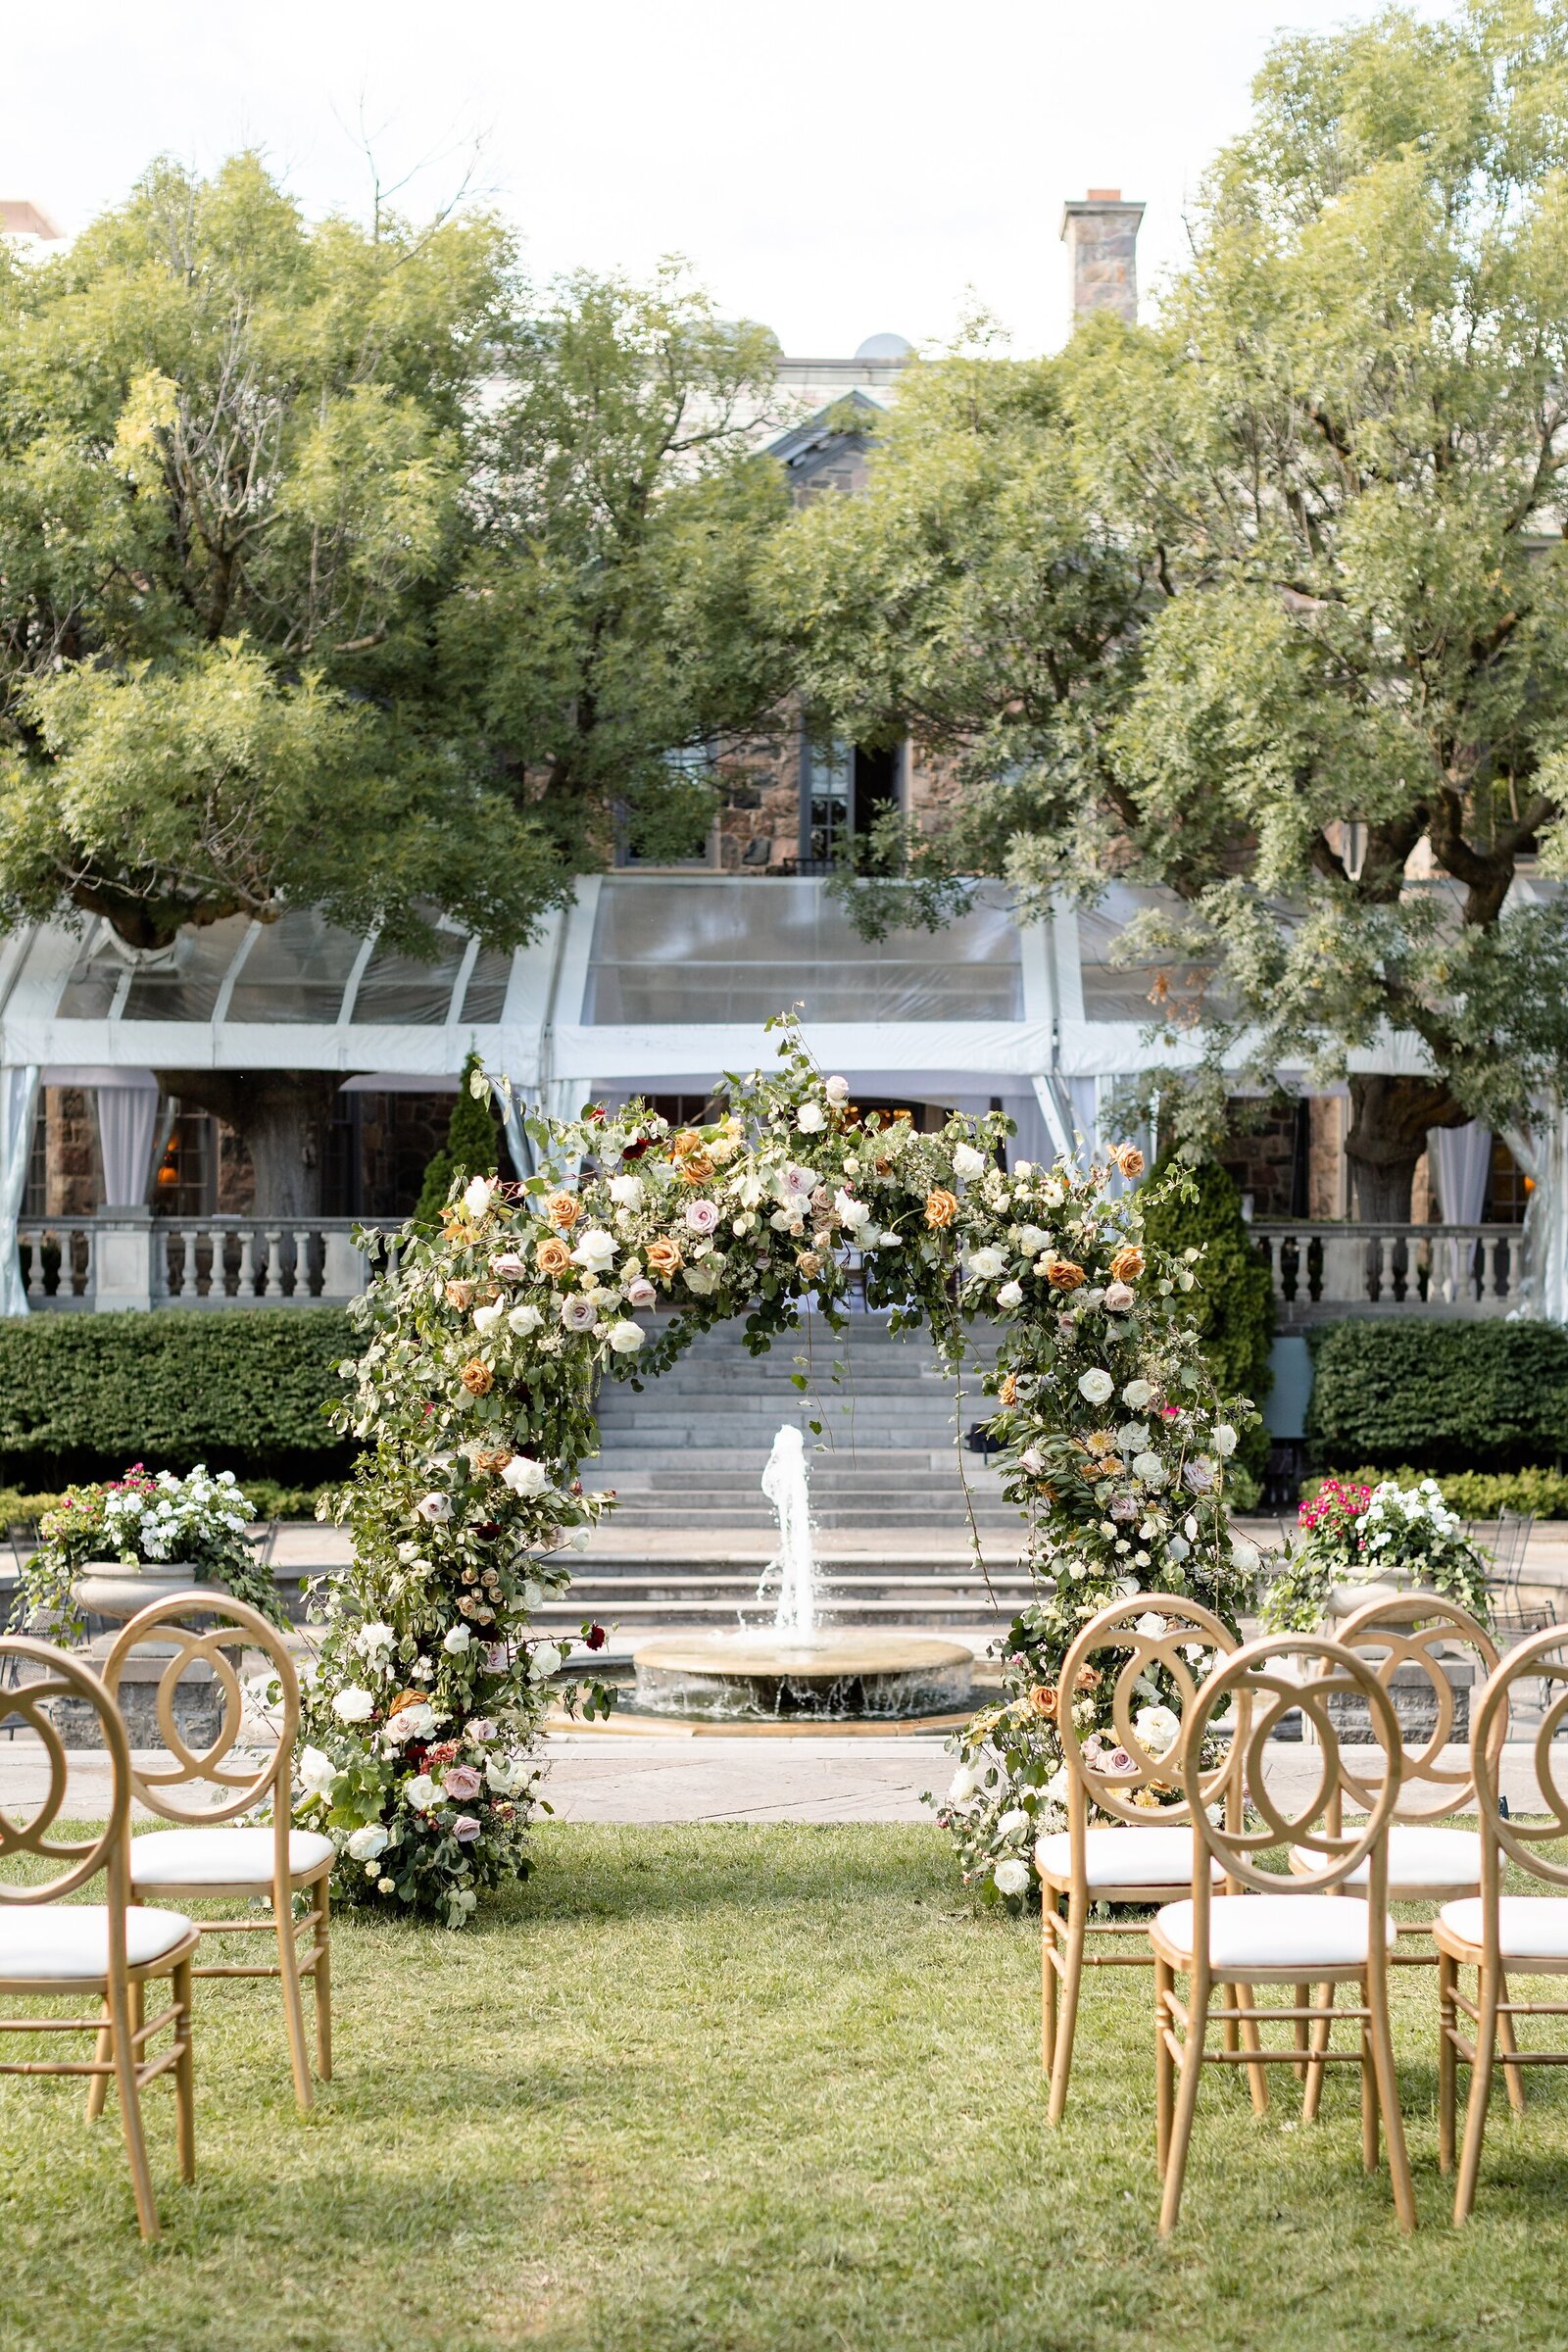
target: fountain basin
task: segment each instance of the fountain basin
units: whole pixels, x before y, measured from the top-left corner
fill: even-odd
[[[673,1638],[645,1644],[633,1654],[637,1707],[658,1714],[713,1720],[894,1720],[958,1711],[968,1705],[975,1661],[970,1647],[932,1637],[859,1628],[799,1636],[767,1631]]]

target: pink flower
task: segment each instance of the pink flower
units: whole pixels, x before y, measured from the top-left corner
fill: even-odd
[[[644,1276],[637,1276],[627,1285],[626,1294],[627,1303],[633,1307],[645,1309],[656,1302],[657,1293],[654,1284]]]
[[[446,1797],[455,1802],[468,1802],[478,1795],[482,1785],[481,1776],[474,1767],[466,1765],[453,1765],[443,1773],[443,1791]]]
[[[688,1201],[685,1208],[685,1222],[690,1230],[705,1235],[712,1233],[716,1227],[719,1215],[718,1205],[710,1199],[699,1199]]]
[[[492,1718],[474,1717],[469,1722],[466,1728],[466,1736],[473,1742],[484,1743],[494,1740],[497,1735],[498,1726]]]
[[[458,1815],[452,1826],[453,1834],[461,1843],[468,1843],[477,1840],[481,1834],[481,1825],[477,1818],[468,1814]]]
[[[508,1645],[504,1642],[488,1646],[484,1653],[484,1670],[491,1675],[502,1675],[508,1672],[511,1664],[511,1655]]]
[[[1180,1409],[1172,1404],[1160,1408],[1160,1417],[1169,1422],[1179,1417]]]
[[[490,1262],[490,1271],[498,1279],[511,1281],[523,1278],[528,1272],[527,1260],[517,1251],[506,1251],[495,1256]]]

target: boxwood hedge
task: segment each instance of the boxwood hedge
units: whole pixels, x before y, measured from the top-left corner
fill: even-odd
[[[1459,1322],[1412,1316],[1408,1321],[1369,1318],[1323,1325],[1308,1333],[1315,1371],[1305,1430],[1315,1463],[1410,1464],[1427,1471],[1496,1470],[1550,1464],[1568,1449],[1568,1328],[1538,1322]]]
[[[358,1348],[347,1315],[337,1308],[278,1308],[44,1315],[0,1319],[0,1486],[53,1488],[74,1479],[113,1476],[137,1459],[154,1469],[186,1470],[196,1463],[308,1485],[340,1474],[353,1456],[325,1419],[325,1407],[342,1390],[334,1367]]]

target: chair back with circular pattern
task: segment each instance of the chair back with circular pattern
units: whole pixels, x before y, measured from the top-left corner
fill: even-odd
[[[1455,1742],[1456,1692],[1442,1661],[1466,1650],[1479,1665],[1474,1693],[1496,1668],[1499,1653],[1487,1629],[1456,1602],[1428,1592],[1405,1592],[1371,1600],[1337,1627],[1336,1640],[1373,1665],[1378,1681],[1398,1703],[1393,1690],[1396,1675],[1406,1674],[1404,1689],[1426,1698],[1420,1683],[1410,1681],[1410,1669],[1424,1678],[1432,1699],[1430,1725],[1412,1736],[1401,1722],[1401,1772],[1396,1818],[1404,1822],[1429,1822],[1471,1807],[1476,1793],[1466,1741],[1464,1763],[1444,1765],[1442,1749]],[[1358,1803],[1369,1806],[1383,1776],[1383,1751],[1374,1740],[1357,1742],[1346,1739],[1342,1714],[1340,1755],[1343,1786]]]
[[[1069,1823],[1077,1846],[1081,1841],[1088,1805],[1113,1820],[1140,1827],[1178,1825],[1188,1821],[1191,1799],[1181,1780],[1189,1710],[1215,1657],[1235,1651],[1238,1640],[1215,1614],[1191,1598],[1152,1592],[1110,1604],[1087,1623],[1066,1653],[1054,1710],[1070,1790]],[[1113,1675],[1109,1709],[1114,1740],[1102,1733],[1092,1753],[1074,1719],[1073,1696],[1095,1692]],[[1157,1746],[1139,1728],[1139,1716],[1155,1705],[1178,1717],[1178,1737]],[[1231,1777],[1230,1759],[1223,1757],[1206,1772],[1200,1767],[1197,1785],[1202,1806],[1219,1800]],[[1105,1720],[1102,1702],[1093,1709],[1099,1722]]]
[[[1568,1862],[1544,1853],[1544,1847],[1568,1838],[1568,1794],[1559,1779],[1568,1761],[1553,1745],[1568,1717],[1568,1625],[1558,1624],[1527,1637],[1505,1654],[1488,1682],[1474,1715],[1470,1744],[1477,1809],[1483,1836],[1483,1894],[1494,1897],[1500,1884],[1500,1855],[1505,1855],[1533,1876],[1554,1886],[1568,1886]],[[1529,1681],[1541,1686],[1541,1718],[1534,1735],[1531,1753],[1539,1793],[1527,1810],[1545,1819],[1525,1819],[1503,1811],[1500,1782],[1501,1755],[1515,1710],[1521,1702],[1520,1685]]]
[[[49,1767],[49,1784],[35,1808],[0,1807],[0,1862],[24,1856],[64,1866],[53,1875],[23,1883],[0,1877],[0,1906],[48,1903],[69,1894],[105,1868],[109,1872],[111,1916],[118,1917],[122,1948],[124,1905],[128,1898],[125,1853],[129,1817],[131,1763],[124,1726],[107,1687],[83,1660],[28,1636],[0,1637],[0,1661],[16,1661],[23,1680],[0,1693],[0,1721],[17,1718],[37,1737]],[[55,1700],[86,1706],[95,1716],[110,1769],[110,1796],[103,1830],[78,1839],[52,1834],[66,1807],[68,1791],[67,1750],[50,1706]]]
[[[163,1661],[155,1697],[156,1718],[169,1761],[130,1761],[131,1791],[148,1809],[172,1822],[206,1826],[231,1820],[263,1802],[283,1777],[285,1793],[272,1810],[285,1825],[289,1811],[287,1781],[299,1721],[299,1680],[282,1636],[258,1611],[217,1588],[204,1586],[155,1601],[131,1618],[114,1643],[104,1666],[104,1685],[117,1697],[128,1660],[140,1648]],[[248,1703],[233,1653],[248,1647],[262,1651],[278,1681],[280,1695],[275,1711],[277,1740],[270,1753],[259,1759],[243,1752]],[[176,1690],[191,1666],[210,1668],[221,1704],[218,1731],[199,1752],[188,1740],[176,1717]],[[219,1790],[218,1800],[194,1798],[196,1783]],[[192,1790],[191,1802],[182,1801],[181,1790]]]
[[[1403,1754],[1399,1726],[1387,1690],[1370,1665],[1354,1650],[1325,1636],[1287,1633],[1249,1642],[1220,1662],[1198,1694],[1191,1711],[1182,1773],[1198,1833],[1194,1886],[1207,1895],[1208,1872],[1200,1857],[1206,1849],[1235,1886],[1269,1894],[1325,1892],[1340,1885],[1370,1856],[1369,1896],[1380,1910],[1386,1905],[1387,1828],[1398,1800]],[[1342,1725],[1329,1703],[1338,1696],[1361,1702],[1381,1753],[1382,1769],[1370,1793],[1364,1822],[1346,1831],[1340,1821],[1343,1776]],[[1215,1819],[1210,1812],[1200,1760],[1202,1741],[1221,1719],[1234,1712],[1234,1782],[1248,1812]],[[1302,1788],[1283,1800],[1265,1771],[1265,1744],[1297,1707],[1313,1724],[1318,1745],[1302,1740],[1289,1767]],[[1290,1878],[1263,1868],[1262,1856],[1275,1851],[1294,1853],[1297,1862]],[[1307,1867],[1302,1857],[1321,1855],[1317,1867]],[[1297,1662],[1305,1659],[1309,1670],[1303,1678]]]

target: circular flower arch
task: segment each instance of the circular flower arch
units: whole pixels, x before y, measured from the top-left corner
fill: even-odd
[[[807,1298],[837,1329],[854,1264],[895,1329],[927,1326],[956,1380],[968,1322],[982,1315],[1001,1329],[997,1363],[986,1379],[1007,1495],[1018,1503],[1034,1593],[1005,1640],[1003,1696],[959,1736],[959,1773],[941,1816],[956,1835],[964,1874],[993,1897],[1025,1891],[1029,1838],[1060,1817],[1057,1670],[1075,1632],[1108,1599],[1156,1589],[1198,1597],[1232,1623],[1250,1594],[1257,1555],[1229,1534],[1226,1465],[1251,1405],[1214,1394],[1187,1309],[1195,1268],[1145,1244],[1140,1194],[1111,1185],[1143,1174],[1141,1154],[1118,1146],[1106,1166],[1002,1164],[1006,1119],[953,1117],[935,1134],[858,1113],[843,1078],[822,1075],[784,1019],[777,1070],[725,1080],[723,1116],[677,1130],[640,1104],[561,1124],[527,1121],[544,1172],[519,1184],[475,1177],[446,1204],[438,1234],[405,1229],[357,1310],[366,1340],[335,1421],[365,1448],[335,1513],[353,1532],[354,1567],[327,1588],[295,1793],[300,1817],[326,1826],[340,1849],[345,1892],[461,1926],[485,1889],[527,1872],[530,1822],[542,1803],[536,1747],[574,1642],[538,1626],[540,1603],[569,1588],[569,1559],[614,1497],[583,1487],[578,1468],[595,1449],[596,1383],[662,1371],[702,1330],[740,1317],[754,1353],[796,1327]],[[608,1711],[612,1695],[589,1679],[568,1686],[569,1704]],[[1069,1695],[1082,1732],[1095,1730],[1093,1690]]]

